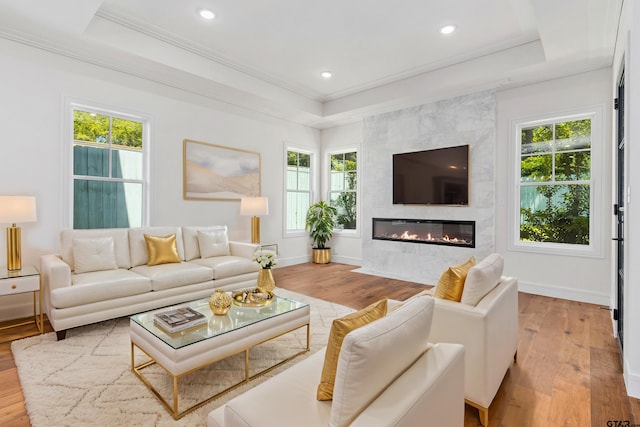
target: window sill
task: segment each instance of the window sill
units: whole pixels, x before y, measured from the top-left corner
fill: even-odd
[[[588,258],[603,258],[604,256],[601,245],[594,245],[584,246],[567,244],[532,242],[520,242],[509,245],[508,249],[512,251],[551,255],[570,256]]]

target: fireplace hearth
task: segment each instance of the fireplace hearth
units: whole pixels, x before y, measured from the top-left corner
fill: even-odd
[[[373,218],[372,237],[375,240],[383,240],[416,243],[441,245],[471,248],[475,248],[475,221],[439,220],[415,219],[405,219]]]

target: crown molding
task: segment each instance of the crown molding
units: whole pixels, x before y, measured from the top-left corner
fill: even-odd
[[[150,24],[141,22],[103,8],[96,13],[96,16],[106,20],[157,40],[219,64],[239,72],[290,91],[296,94],[310,99],[317,102],[322,102],[324,98],[322,94],[299,85],[292,84],[292,83],[262,72],[254,68],[242,65],[219,52],[195,42],[189,40],[179,35]]]

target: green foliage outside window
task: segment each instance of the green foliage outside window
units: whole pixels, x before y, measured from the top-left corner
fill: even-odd
[[[111,144],[133,148],[142,149],[142,123],[134,121],[78,110],[74,110],[74,140],[84,142],[107,144],[111,138]]]
[[[355,230],[357,225],[357,152],[350,152],[346,153],[331,154],[330,189],[330,200],[331,206],[335,207],[337,211],[337,217],[336,222],[337,228],[344,229]]]
[[[547,124],[521,129],[520,221],[520,237],[521,241],[544,242],[584,245],[589,245],[591,156],[591,119],[579,120]]]

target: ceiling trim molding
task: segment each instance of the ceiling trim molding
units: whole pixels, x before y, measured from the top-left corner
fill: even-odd
[[[108,57],[98,57],[95,52],[105,50],[87,49],[74,49],[68,44],[57,43],[37,36],[29,35],[14,29],[10,31],[0,27],[0,38],[33,48],[112,71],[178,90],[237,108],[249,112],[292,123],[318,128],[323,121],[322,117],[312,113],[294,109],[264,98],[257,100],[255,95],[244,93],[244,97],[249,96],[254,101],[240,102],[234,101],[239,96],[221,96],[220,86],[237,95],[240,91],[190,74],[187,80],[174,76],[166,78],[159,78],[167,72],[158,72],[157,65],[153,70],[146,66],[140,66],[140,58],[131,58],[123,59],[121,53],[113,54]],[[166,66],[165,71],[181,74],[189,74]],[[193,80],[198,81],[191,84],[184,83]]]
[[[187,39],[179,35],[150,24],[136,20],[113,11],[102,8],[96,12],[96,16],[139,33],[219,64],[263,81],[277,86],[317,102],[323,103],[328,102],[397,81],[413,77],[446,67],[536,41],[537,37],[523,37],[506,41],[499,45],[477,50],[468,54],[449,58],[443,61],[425,63],[404,71],[392,74],[325,95],[302,86],[296,85],[259,71],[254,68],[240,65],[235,61],[219,52]]]
[[[111,11],[100,9],[96,14],[96,16],[118,25],[125,27],[131,30],[150,37],[219,64],[263,81],[280,87],[317,102],[323,102],[324,98],[322,94],[301,86],[292,84],[288,81],[281,80],[250,67],[240,65],[236,62],[221,53],[184,38],[174,33],[169,32],[148,24],[137,21]]]

